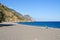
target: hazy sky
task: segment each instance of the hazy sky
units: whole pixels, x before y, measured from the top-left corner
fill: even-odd
[[[60,0],[0,0],[1,3],[19,12],[24,15],[27,14],[34,18],[35,20],[40,21],[60,21]]]

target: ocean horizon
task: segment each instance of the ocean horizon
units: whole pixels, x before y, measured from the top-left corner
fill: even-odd
[[[60,28],[60,21],[57,22],[53,21],[51,22],[16,22],[19,24],[29,25],[33,26],[44,27],[56,28]]]

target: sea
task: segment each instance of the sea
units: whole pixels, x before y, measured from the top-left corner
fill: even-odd
[[[51,22],[16,22],[19,24],[29,25],[41,27],[47,27],[45,26],[52,28],[60,28],[60,21],[58,22],[53,22],[55,21]]]

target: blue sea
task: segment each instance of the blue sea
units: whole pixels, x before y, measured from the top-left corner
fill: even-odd
[[[17,22],[18,24],[22,24],[35,26],[41,27],[45,27],[48,26],[46,27],[56,28],[60,28],[60,22]]]

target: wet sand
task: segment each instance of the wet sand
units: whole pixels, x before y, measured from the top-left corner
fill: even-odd
[[[55,29],[57,28],[53,29],[55,28],[50,28],[48,29],[35,26],[30,26],[28,25],[16,24],[16,22],[14,26],[6,26],[0,27],[0,40],[60,40],[60,29]],[[7,22],[6,24],[8,24]],[[14,24],[14,23],[13,22],[13,24]]]

